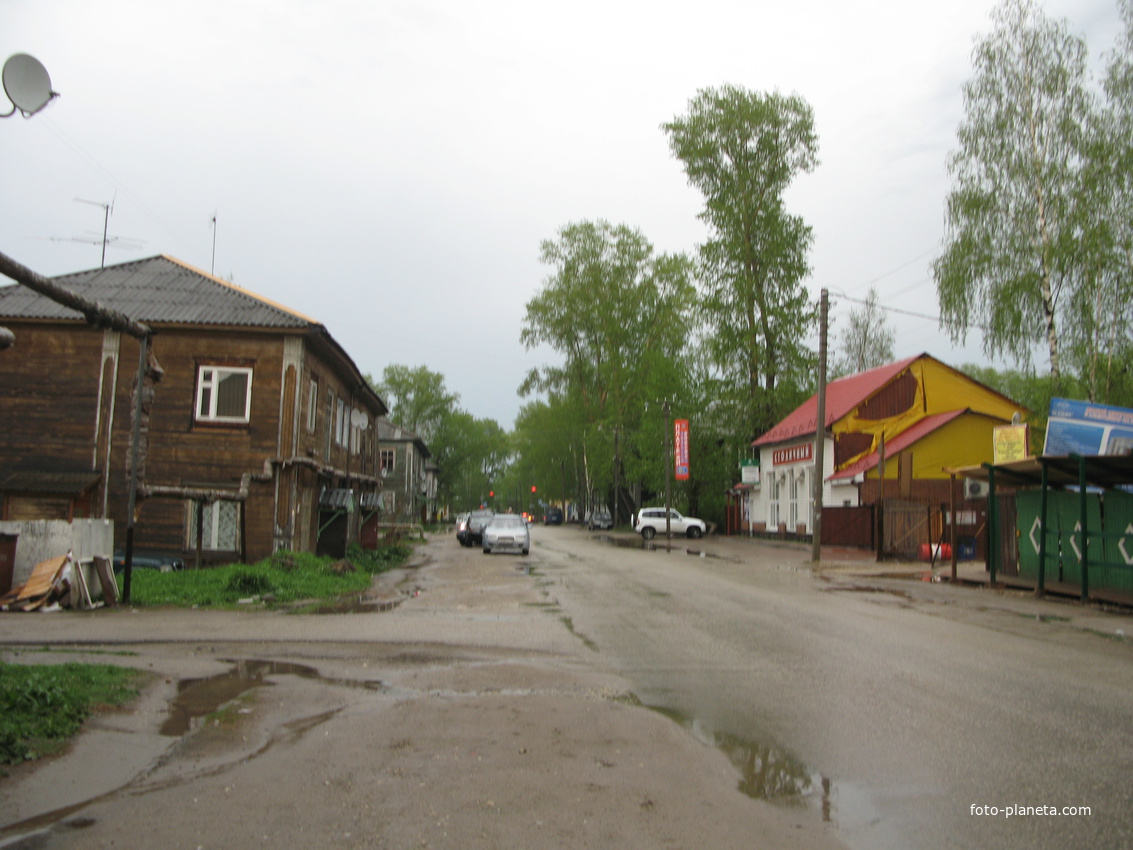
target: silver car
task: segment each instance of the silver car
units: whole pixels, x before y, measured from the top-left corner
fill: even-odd
[[[511,551],[528,555],[530,550],[530,533],[527,523],[522,516],[514,514],[496,514],[483,529],[482,540],[482,548],[485,555],[497,551]]]

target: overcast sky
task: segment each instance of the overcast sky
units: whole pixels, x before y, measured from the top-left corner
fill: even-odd
[[[463,0],[1,0],[0,59],[26,52],[43,62],[60,97],[38,116],[0,121],[0,250],[48,277],[98,267],[104,210],[76,199],[113,205],[107,264],[167,253],[322,321],[364,372],[379,376],[390,362],[439,371],[467,411],[511,429],[522,402],[515,392],[528,370],[554,358],[548,351],[525,351],[519,340],[524,308],[551,271],[538,262],[539,244],[571,221],[602,219],[639,228],[660,252],[692,251],[706,236],[697,216],[703,202],[670,154],[660,124],[682,114],[698,90],[726,84],[803,96],[815,110],[821,165],[790,189],[788,205],[815,229],[810,291],[831,290],[835,323],[854,307],[837,293],[863,299],[873,284],[888,307],[936,315],[938,301],[928,265],[941,248],[949,152],[954,149],[974,38],[990,31],[993,0],[812,0],[736,2]],[[1113,47],[1120,25],[1115,0],[1046,0],[1047,14],[1068,19],[1098,60]],[[956,349],[931,321],[891,313],[898,358],[926,351],[949,364],[982,361],[978,337]]]

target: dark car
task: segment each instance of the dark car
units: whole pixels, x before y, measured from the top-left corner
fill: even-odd
[[[470,546],[468,529],[469,513],[463,513],[456,516],[456,534],[458,542],[463,546]]]
[[[612,529],[614,525],[612,516],[608,510],[601,508],[592,512],[588,521],[588,529],[592,531],[596,529]]]
[[[143,550],[134,550],[131,562],[132,569],[151,569],[166,572],[180,571],[186,568],[183,558],[177,554]],[[123,572],[125,565],[125,550],[115,550],[113,557],[113,567],[115,572]]]
[[[564,519],[562,509],[555,507],[549,507],[544,516],[544,525],[550,525],[554,524],[557,525],[562,524]]]
[[[467,526],[467,545],[472,546],[476,546],[481,545],[483,538],[483,529],[495,514],[492,510],[480,509],[471,512],[468,519]]]

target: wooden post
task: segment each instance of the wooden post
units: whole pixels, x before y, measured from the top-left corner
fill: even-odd
[[[878,475],[878,496],[877,505],[878,509],[877,522],[877,551],[876,560],[881,561],[883,557],[884,545],[884,490],[886,457],[885,452],[885,436],[883,431],[880,437]]]
[[[820,315],[819,367],[816,418],[816,431],[814,455],[815,463],[815,472],[813,490],[812,543],[811,561],[817,564],[821,559],[822,513],[823,505],[826,391],[827,377],[826,373],[828,321],[828,292],[824,287],[821,292]]]

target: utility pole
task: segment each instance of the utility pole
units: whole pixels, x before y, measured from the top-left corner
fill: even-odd
[[[621,504],[620,495],[621,482],[620,477],[619,434],[619,428],[615,424],[614,431],[614,496],[613,515],[612,517],[615,528],[619,525],[620,505]]]
[[[666,400],[662,403],[665,416],[666,444],[666,456],[665,460],[666,478],[666,539],[671,542],[671,482],[673,458],[672,453],[672,440],[673,436],[671,418],[670,402]]]
[[[811,562],[818,563],[821,559],[822,512],[823,505],[824,475],[825,423],[827,370],[828,303],[828,292],[825,288],[821,290],[819,360],[815,447],[814,451],[815,471],[813,486],[812,551]]]

